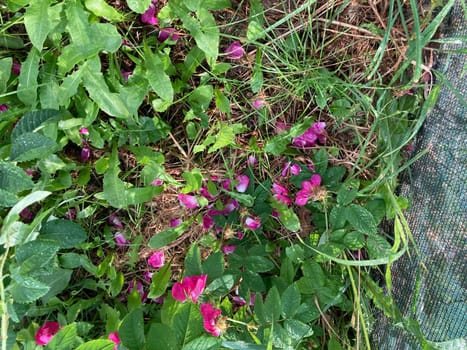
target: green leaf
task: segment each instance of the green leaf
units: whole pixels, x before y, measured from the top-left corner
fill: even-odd
[[[267,350],[267,349],[266,345],[259,345],[247,343],[243,341],[223,341],[221,345],[226,348],[228,349],[237,350]]]
[[[322,148],[314,152],[313,157],[313,163],[315,168],[315,172],[319,174],[324,174],[328,166],[328,157],[327,153],[325,149]]]
[[[185,303],[179,305],[173,315],[172,320],[172,328],[175,333],[177,338],[177,342],[183,346],[187,344],[202,334],[203,334],[203,323],[201,315],[199,310],[199,306],[192,303]]]
[[[264,257],[260,256],[247,256],[244,260],[244,264],[248,269],[252,271],[261,273],[262,272],[266,272],[271,271],[275,267],[273,263],[268,259]]]
[[[281,314],[284,318],[293,318],[295,315],[301,303],[301,296],[300,292],[295,283],[289,286],[284,292],[281,297],[281,303],[282,307]]]
[[[153,274],[151,283],[148,298],[158,298],[164,294],[168,286],[171,276],[171,267],[170,263],[166,263],[160,270]]]
[[[60,111],[52,109],[43,109],[41,110],[31,111],[26,113],[18,122],[13,130],[11,134],[11,140],[14,141],[17,137],[21,135],[29,132],[33,132],[40,126],[47,121],[51,120],[58,121],[61,117]]]
[[[83,84],[92,100],[107,114],[120,118],[127,118],[131,115],[120,95],[116,93],[111,92],[101,72],[95,69],[95,63],[88,61],[81,68],[83,71]],[[99,68],[100,70],[100,63]]]
[[[346,222],[346,208],[338,205],[335,205],[331,210],[329,219],[332,227],[335,230],[343,228]]]
[[[204,336],[197,338],[192,341],[184,346],[181,350],[216,350],[220,349],[220,347],[222,340],[217,338],[205,336]]]
[[[202,264],[202,273],[208,275],[208,281],[212,281],[222,276],[223,275],[225,262],[224,255],[222,252],[215,252],[210,255]]]
[[[113,350],[115,346],[115,343],[109,340],[99,339],[95,340],[93,340],[82,344],[75,349],[77,350]]]
[[[21,135],[12,142],[11,146],[10,155],[10,159],[13,161],[20,162],[44,158],[60,149],[59,145],[49,138],[40,134],[34,133],[26,133]]]
[[[39,65],[40,55],[38,49],[32,48],[29,53],[27,58],[22,65],[20,74],[18,78],[18,82],[17,95],[20,101],[26,105],[31,107],[35,107],[37,98],[38,81],[37,83],[39,71]]]
[[[113,7],[108,4],[103,0],[85,0],[85,7],[95,15],[99,17],[102,17],[110,21],[114,21],[119,22],[124,20],[124,16],[120,13]]]
[[[74,349],[77,342],[77,328],[75,323],[66,326],[60,329],[58,333],[54,335],[51,341],[46,345],[45,350],[70,350]]]
[[[213,96],[213,87],[210,85],[203,85],[193,90],[193,91],[188,98],[190,105],[195,112],[199,112],[206,111],[210,104],[212,100]]]
[[[288,336],[290,336],[293,340],[298,341],[299,341],[304,338],[309,337],[313,335],[313,331],[311,327],[308,325],[304,323],[294,319],[290,319],[292,320],[285,320],[284,325],[284,327],[287,332]]]
[[[61,219],[57,219],[46,222],[41,228],[40,231],[40,238],[44,240],[52,240],[57,241],[62,249],[67,248],[72,248],[77,247],[77,245],[86,240],[87,234],[82,227],[78,224],[69,220]]]
[[[253,41],[264,38],[265,34],[264,27],[264,20],[263,16],[264,12],[264,8],[260,0],[250,0],[250,6],[249,23],[247,31],[247,37],[249,41]]]
[[[169,244],[182,235],[189,226],[192,221],[189,220],[176,227],[167,229],[152,236],[149,242],[148,241],[148,246],[153,249],[158,249],[163,247]]]
[[[228,98],[221,92],[219,88],[216,87],[214,91],[215,96],[216,106],[219,110],[220,112],[225,113],[230,116],[230,102]]]
[[[29,273],[35,269],[39,269],[47,266],[51,263],[60,247],[58,242],[53,241],[37,240],[27,242],[17,247],[15,254],[17,262],[20,264],[20,271],[24,273]]]
[[[213,280],[206,289],[207,292],[214,296],[222,296],[227,294],[231,290],[235,283],[235,277],[232,275],[228,275],[228,274]]]
[[[208,153],[212,153],[224,147],[229,146],[233,146],[236,144],[235,140],[237,134],[244,130],[244,126],[238,123],[234,124],[219,123],[218,132],[215,136],[215,141],[213,145],[208,149]]]
[[[122,344],[130,350],[140,350],[144,348],[145,344],[144,326],[143,317],[143,313],[141,309],[137,308],[138,309],[133,309],[130,313],[126,315],[121,324],[118,331]]]
[[[281,299],[279,292],[276,286],[273,286],[269,291],[266,297],[264,304],[266,320],[270,322],[274,322],[279,320],[282,308]]]
[[[232,7],[230,0],[203,0],[203,7],[209,10],[220,10]]]
[[[26,173],[23,169],[18,167],[13,164],[8,162],[4,162],[0,161],[0,189],[6,191],[13,193],[18,193],[32,188],[34,184],[30,177]]]
[[[12,63],[13,61],[11,57],[8,57],[0,59],[0,94],[3,94],[7,89],[7,84],[11,74]],[[1,40],[1,35],[0,37],[0,42]]]
[[[284,225],[284,227],[293,232],[297,232],[301,230],[300,220],[292,208],[290,208],[284,203],[278,201],[274,199],[272,201],[272,207],[276,209],[279,214],[279,218],[280,222]]]
[[[157,323],[153,323],[150,327],[146,337],[147,350],[175,349],[179,349],[180,347],[178,343],[174,332],[168,325]]]
[[[342,184],[341,189],[338,191],[337,196],[337,203],[340,205],[345,206],[349,204],[356,198],[359,188],[359,182],[360,181],[357,180],[353,181]]]
[[[18,274],[12,273],[11,276],[12,281],[8,287],[8,291],[9,291],[14,301],[21,304],[26,303],[30,303],[40,298],[45,295],[49,291],[50,287],[34,278],[29,276],[25,276]]]
[[[151,4],[151,0],[127,0],[126,2],[129,8],[134,12],[141,14],[145,12],[150,6]]]
[[[0,208],[12,207],[13,206],[18,202],[18,198],[15,194],[0,188]]]
[[[162,60],[158,53],[154,53],[146,46],[144,59],[146,71],[146,79],[148,80],[151,87],[157,94],[160,98],[164,100],[169,102],[173,102],[174,92],[170,78],[164,69],[164,65]]]
[[[71,277],[73,271],[71,270],[58,268],[54,269],[52,273],[47,274],[37,277],[38,280],[46,285],[50,288],[48,292],[43,296],[41,298],[42,303],[47,304],[48,300],[61,292],[67,288],[69,284]]]
[[[120,270],[112,280],[110,286],[110,295],[114,297],[118,296],[120,293],[123,287],[125,281],[123,273]]]
[[[44,20],[48,18],[48,8],[50,4],[51,0],[37,0],[29,2],[31,3],[26,9],[24,17],[24,24],[29,38],[34,47],[38,50],[41,51],[43,47],[43,44],[50,30],[50,20]]]
[[[264,148],[265,152],[278,156],[283,154],[287,147],[290,143],[292,138],[297,137],[303,134],[312,124],[314,120],[311,118],[307,118],[301,123],[297,124],[293,126],[288,130],[283,132],[269,140]]]
[[[125,190],[125,185],[123,181],[119,179],[118,175],[120,173],[118,156],[118,152],[116,147],[114,147],[112,153],[110,161],[108,170],[104,173],[103,186],[104,191],[103,194],[103,198],[111,205],[116,208],[126,208],[128,204],[126,195]]]
[[[352,204],[345,208],[345,216],[347,220],[354,228],[363,233],[370,235],[376,235],[377,231],[376,223],[372,214],[367,210],[361,206],[356,204]]]
[[[195,241],[190,247],[189,250],[186,255],[184,263],[185,271],[185,275],[187,276],[191,276],[200,275],[203,273],[201,265],[201,253],[198,245]]]
[[[250,86],[253,92],[254,93],[258,93],[261,89],[263,85],[264,79],[263,79],[262,58],[262,52],[260,48],[257,49],[255,64],[253,67],[253,73],[252,77],[250,81]]]

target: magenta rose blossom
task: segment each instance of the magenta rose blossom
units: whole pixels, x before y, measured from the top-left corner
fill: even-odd
[[[229,45],[225,51],[226,55],[227,53],[227,58],[232,59],[238,59],[242,57],[245,53],[245,51],[242,47],[239,41],[234,41],[230,46]]]
[[[203,325],[205,330],[212,335],[216,337],[220,336],[222,329],[219,327],[221,311],[222,310],[214,308],[210,303],[204,303],[200,305],[200,309],[203,319]]]
[[[162,251],[156,251],[150,256],[147,262],[148,262],[148,265],[154,268],[159,268],[163,266],[164,264],[165,259],[164,252]]]
[[[58,332],[60,327],[59,326],[58,322],[52,321],[48,321],[44,323],[44,325],[39,328],[35,336],[35,341],[37,345],[45,345],[49,343],[52,339],[54,335]]]
[[[114,350],[117,350],[118,348],[119,343],[120,345],[120,340],[118,332],[114,332],[109,334],[108,339],[115,343]]]
[[[188,299],[196,304],[200,296],[203,292],[206,285],[207,275],[200,275],[194,276],[184,277],[181,282],[176,282],[172,288],[172,295],[174,299],[184,303]]]

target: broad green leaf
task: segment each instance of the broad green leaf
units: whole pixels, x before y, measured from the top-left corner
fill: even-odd
[[[23,169],[9,162],[4,162],[0,161],[0,190],[7,191],[13,193],[18,193],[32,188],[34,184],[30,177],[26,173]]]
[[[47,285],[29,276],[25,276],[18,274],[12,274],[11,277],[12,281],[8,287],[8,290],[15,302],[21,304],[26,303],[30,303],[40,298],[45,295],[49,291],[50,287]]]
[[[377,231],[377,227],[373,216],[370,212],[361,206],[354,204],[350,204],[345,210],[345,215],[348,222],[356,229],[360,231],[369,235],[376,235]]]
[[[314,171],[319,174],[324,174],[328,166],[328,158],[327,151],[322,148],[317,151],[314,152],[313,157],[313,162],[315,169]]]
[[[161,58],[158,53],[153,53],[149,48],[145,48],[145,57],[146,79],[148,80],[151,87],[157,94],[161,98],[166,101],[171,102],[173,101],[174,92],[170,78],[167,74],[164,69],[164,65]]]
[[[293,340],[298,341],[304,338],[309,337],[313,335],[313,331],[311,327],[308,325],[304,323],[294,319],[289,319],[291,320],[285,320],[284,325],[284,327],[287,333]]]
[[[21,135],[14,140],[11,145],[10,155],[10,159],[13,161],[20,162],[44,158],[49,155],[59,150],[60,146],[54,141],[47,137],[43,135],[35,133],[29,132]]]
[[[255,63],[253,67],[253,73],[252,77],[250,81],[250,86],[253,92],[253,93],[257,93],[261,90],[263,83],[263,79],[262,58],[262,52],[260,48],[258,48],[257,51],[256,56]]]
[[[218,132],[215,136],[215,141],[213,145],[208,149],[208,153],[214,152],[224,147],[228,146],[232,146],[236,144],[235,140],[237,134],[244,130],[244,126],[238,123],[229,125],[225,123],[220,123]]]
[[[264,22],[264,17],[263,19],[264,10],[263,6],[260,0],[250,0],[250,6],[249,23],[247,31],[247,37],[249,41],[253,41],[264,38],[265,34],[264,27],[263,28]]]
[[[220,10],[232,7],[231,2],[230,0],[203,0],[202,3],[204,8],[208,9],[209,10]]]
[[[40,239],[47,240],[52,240],[57,241],[62,249],[67,248],[72,248],[77,247],[77,245],[86,240],[87,234],[82,227],[78,224],[69,220],[59,219],[48,221],[44,224],[43,224],[40,230]]]
[[[148,298],[157,298],[163,295],[166,291],[169,282],[172,275],[171,272],[171,263],[167,263],[159,270],[153,274],[149,291]]]
[[[122,344],[130,350],[140,350],[144,348],[145,344],[143,313],[141,309],[137,308],[138,309],[133,309],[130,313],[125,316],[119,328],[119,334]]]
[[[202,274],[208,275],[208,283],[222,276],[224,272],[224,268],[225,262],[224,254],[221,252],[216,252],[209,255],[207,259],[202,263]]]
[[[134,12],[141,14],[145,12],[150,6],[151,4],[151,0],[127,0],[126,2],[129,8]]]
[[[293,232],[298,232],[301,228],[300,221],[298,217],[293,209],[288,207],[285,203],[278,201],[274,199],[272,201],[272,207],[276,209],[279,215],[279,220],[284,226],[284,227]]]
[[[186,183],[185,187],[181,190],[181,193],[188,193],[192,192],[197,191],[201,188],[203,177],[199,168],[195,168],[189,172],[184,172],[181,176],[185,179]]]
[[[94,60],[85,63],[81,68],[83,71],[83,84],[92,100],[107,114],[120,118],[125,118],[130,117],[130,113],[120,95],[110,91],[102,73],[94,68],[97,66],[91,62],[97,62]]]
[[[18,220],[20,212],[24,209],[30,205],[34,203],[42,200],[51,194],[51,192],[45,191],[36,191],[29,194],[25,197],[20,200],[13,208],[11,208],[4,220],[3,225],[0,229],[2,236],[4,232],[8,230],[9,226]]]
[[[103,339],[96,339],[98,340],[93,340],[82,344],[77,347],[76,350],[113,350],[115,346],[115,343],[109,340]]]
[[[112,153],[110,161],[108,170],[104,173],[103,186],[104,191],[103,194],[103,198],[108,201],[109,204],[116,208],[124,208],[128,205],[125,191],[126,191],[124,182],[120,180],[118,176],[120,172],[118,156],[118,152],[116,147],[114,147]]]
[[[0,208],[11,207],[15,205],[18,201],[18,197],[13,193],[0,188]]]
[[[206,111],[210,104],[212,100],[214,91],[212,85],[203,85],[193,90],[193,91],[188,98],[188,100],[193,110],[198,112],[202,111]]]
[[[293,318],[295,315],[301,303],[301,295],[295,283],[289,286],[284,292],[281,297],[281,303],[282,307],[281,314],[284,318]]]
[[[181,350],[216,350],[220,349],[220,347],[222,340],[217,338],[207,336],[203,336],[198,338],[197,338],[192,341],[184,346]]]
[[[356,198],[359,188],[359,181],[358,180],[354,181],[353,181],[342,184],[341,188],[338,192],[337,195],[337,201],[339,205],[345,206],[349,204]]]
[[[16,259],[20,267],[20,272],[25,273],[33,272],[34,269],[39,269],[44,267],[48,267],[51,263],[60,247],[58,242],[52,241],[39,240],[35,240],[23,244],[17,247],[15,253]]]
[[[220,344],[225,348],[235,350],[267,350],[267,349],[266,345],[260,345],[247,343],[243,341],[224,341]]]
[[[28,106],[35,107],[37,98],[38,80],[37,82],[39,71],[39,64],[40,56],[39,52],[36,48],[32,48],[29,52],[27,59],[23,62],[18,80],[18,84],[17,95],[19,99],[23,103]]]
[[[71,350],[75,348],[78,340],[77,337],[77,328],[75,323],[66,326],[60,329],[58,333],[54,335],[51,341],[46,345],[45,350]]]
[[[114,21],[119,22],[124,20],[124,16],[120,13],[113,7],[108,4],[103,0],[85,0],[85,7],[95,15],[99,17],[102,17],[110,21]]]
[[[11,70],[13,61],[11,57],[8,57],[0,59],[0,94],[3,94],[6,90],[8,81],[11,75]]]
[[[279,292],[276,286],[273,286],[269,291],[267,295],[264,304],[266,321],[267,320],[271,322],[274,322],[279,320],[282,308],[281,299]]]
[[[338,205],[335,205],[331,210],[329,218],[330,222],[331,225],[334,230],[337,230],[343,228],[346,222],[346,208]]]
[[[235,277],[232,275],[227,274],[223,276],[213,280],[208,286],[206,290],[210,295],[217,296],[222,296],[227,294],[231,290],[235,283]]]
[[[180,347],[178,343],[174,332],[168,325],[159,323],[152,323],[147,333],[146,338],[146,346],[147,350],[175,349],[179,349]]]
[[[301,123],[297,124],[293,126],[288,130],[283,132],[269,140],[266,145],[264,149],[267,153],[270,153],[274,155],[282,155],[287,148],[287,147],[291,142],[293,137],[297,137],[301,135],[311,126],[313,122],[313,118],[307,118]]]
[[[50,0],[37,0],[29,2],[31,3],[26,9],[24,17],[24,24],[30,40],[33,45],[37,50],[41,51],[43,47],[43,44],[47,36],[50,31],[50,21],[46,19],[48,19],[48,8],[51,2]]]
[[[37,277],[38,280],[46,285],[50,288],[48,292],[43,296],[41,298],[42,303],[46,304],[50,298],[55,296],[67,288],[69,284],[72,274],[72,270],[57,268],[52,273],[44,275]]]
[[[60,111],[52,109],[43,109],[41,110],[31,111],[26,113],[18,122],[12,132],[11,137],[12,141],[22,134],[35,131],[37,128],[47,121],[50,120],[58,121],[60,119],[61,115]]]
[[[203,274],[202,268],[201,265],[201,253],[198,245],[195,241],[190,247],[188,252],[185,257],[184,265],[185,269],[185,275],[188,276],[200,275]]]
[[[180,225],[176,227],[170,228],[161,232],[157,233],[151,237],[150,241],[148,242],[148,246],[153,249],[158,249],[163,247],[167,245],[182,235],[187,229],[193,220],[189,220],[184,222]]]
[[[24,42],[19,36],[2,33],[0,35],[0,47],[2,47],[8,49],[21,49],[25,46]]]
[[[264,257],[260,256],[247,256],[244,260],[244,264],[249,270],[260,273],[261,272],[267,272],[272,270],[276,266],[270,260]]]
[[[123,287],[125,281],[124,276],[122,271],[118,271],[116,275],[112,280],[110,286],[110,295],[114,297],[118,296],[120,293]]]
[[[230,102],[228,98],[217,88],[215,88],[214,92],[215,96],[216,106],[219,110],[220,112],[225,113],[230,116]]]
[[[199,306],[192,303],[184,303],[178,307],[173,315],[171,324],[176,336],[177,342],[183,346],[187,344],[202,334],[203,334],[203,323],[201,315],[199,310]]]

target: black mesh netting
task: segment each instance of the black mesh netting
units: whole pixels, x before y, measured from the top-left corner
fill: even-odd
[[[406,214],[414,239],[420,250],[420,255],[405,256],[392,265],[393,287],[393,294],[397,304],[404,316],[413,318],[420,324],[420,328],[427,340],[434,343],[434,347],[442,349],[467,349],[467,270],[467,247],[467,198],[466,194],[467,170],[467,92],[467,63],[466,59],[467,14],[463,12],[464,1],[457,1],[450,14],[443,31],[442,38],[459,38],[441,46],[441,55],[437,58],[436,69],[443,74],[452,86],[445,83],[435,108],[428,116],[417,138],[415,152],[427,149],[428,153],[415,163],[411,170],[410,183],[402,183],[402,194],[410,199],[411,206]],[[380,314],[373,336],[375,348],[381,350],[391,350],[422,349],[413,337]]]

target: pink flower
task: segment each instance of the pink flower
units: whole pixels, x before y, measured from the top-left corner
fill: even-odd
[[[160,186],[164,184],[164,181],[161,179],[157,179],[153,180],[150,184],[152,186]]]
[[[121,221],[116,213],[112,213],[109,217],[108,219],[109,223],[113,225],[115,228],[119,229],[123,229],[124,226],[123,225]]]
[[[176,30],[177,29],[173,28],[167,27],[169,28],[164,28],[160,29],[158,36],[158,38],[159,42],[163,42],[170,38],[171,41],[174,42],[178,40],[179,39],[179,35]]]
[[[200,295],[202,294],[205,288],[207,277],[207,275],[198,275],[196,276],[184,277],[181,282],[175,283],[172,288],[172,295],[174,299],[184,303],[188,299],[196,304]]]
[[[245,219],[245,227],[251,230],[255,230],[259,228],[261,225],[261,221],[259,217],[250,217],[250,216]]]
[[[216,198],[216,196],[209,193],[208,189],[204,187],[201,187],[200,190],[200,195],[209,200],[215,200]]]
[[[147,283],[151,283],[153,274],[153,272],[147,271],[146,270],[143,274],[143,278]]]
[[[202,222],[203,220],[202,225],[204,230],[208,230],[209,229],[213,226],[214,222],[214,221],[211,215],[207,214],[205,214],[204,216],[203,214]]]
[[[272,192],[274,193],[273,197],[278,201],[285,203],[286,205],[290,205],[291,204],[291,200],[288,196],[288,190],[284,187],[276,183],[273,183],[272,188]]]
[[[148,265],[154,268],[159,268],[163,266],[164,264],[165,259],[164,252],[160,250],[155,252],[149,257],[148,261]]]
[[[230,199],[225,205],[224,209],[218,214],[227,215],[239,208],[239,204],[237,200],[233,199]]]
[[[252,106],[256,109],[260,109],[261,108],[265,105],[265,101],[261,99],[257,99],[252,102]]]
[[[207,332],[216,337],[220,336],[222,330],[219,326],[221,311],[222,310],[214,308],[210,303],[204,303],[200,305],[200,310],[203,318],[203,322],[204,328]]]
[[[306,205],[309,199],[314,196],[315,192],[315,188],[319,187],[321,183],[321,177],[319,174],[315,174],[311,177],[310,181],[303,181],[302,184],[302,188],[297,192],[295,202],[296,205],[302,206]]]
[[[90,135],[89,134],[89,130],[87,128],[83,127],[79,129],[79,134],[86,136]]]
[[[0,113],[3,112],[7,111],[8,110],[8,106],[5,104],[1,104],[0,107]]]
[[[118,350],[118,345],[120,344],[120,340],[118,332],[114,332],[109,334],[108,339],[115,343],[114,350]]]
[[[59,331],[59,323],[54,321],[46,321],[43,326],[39,328],[35,336],[35,341],[37,345],[45,345],[49,343],[52,339],[55,334]]]
[[[257,159],[254,155],[250,155],[249,157],[248,155],[247,164],[248,166],[253,167],[257,165],[258,164],[258,160]]]
[[[248,176],[244,175],[239,175],[235,178],[238,182],[238,183],[235,187],[238,192],[242,193],[246,191],[248,187],[250,180]]]
[[[141,22],[146,24],[153,25],[158,25],[158,20],[156,17],[156,9],[154,5],[152,3],[149,8],[141,15]]]
[[[14,74],[19,75],[21,71],[21,63],[17,61],[13,61],[12,67],[11,70]]]
[[[123,80],[125,83],[128,82],[129,76],[131,76],[133,73],[133,71],[127,71],[122,69],[121,72]]]
[[[181,205],[190,209],[194,209],[200,206],[199,205],[199,204],[196,197],[192,195],[180,194],[179,193],[178,197],[180,204]]]
[[[315,146],[317,142],[325,143],[326,139],[325,122],[316,122],[300,136],[292,139],[292,144],[298,147],[308,147]]]
[[[172,219],[170,222],[170,227],[172,227],[173,228],[181,225],[182,221],[180,218],[175,218],[177,219]]]
[[[236,247],[236,245],[224,245],[222,248],[223,253],[227,255],[231,254],[235,251]]]
[[[225,50],[226,55],[227,53],[227,58],[232,59],[238,59],[242,57],[245,53],[245,51],[242,47],[240,43],[241,42],[235,41]]]
[[[81,151],[81,161],[84,163],[88,161],[90,157],[91,153],[91,151],[89,147],[83,147]]]
[[[128,243],[127,239],[125,237],[121,232],[117,231],[114,236],[114,240],[117,246],[121,248],[127,245]]]

